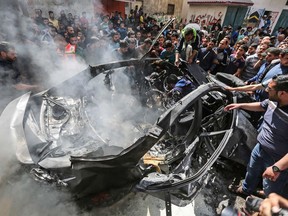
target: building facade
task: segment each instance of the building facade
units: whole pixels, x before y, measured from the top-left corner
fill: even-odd
[[[239,26],[246,26],[259,27],[260,20],[264,15],[271,16],[271,29],[275,31],[280,27],[288,27],[288,1],[286,0],[220,0],[184,0],[182,10],[182,17],[189,21],[196,22],[203,25],[211,25],[219,19],[221,19],[221,25],[232,25],[235,29]]]

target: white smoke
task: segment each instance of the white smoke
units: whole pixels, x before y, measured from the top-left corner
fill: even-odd
[[[32,81],[41,86],[41,89],[46,89],[58,84],[88,67],[85,63],[74,63],[62,61],[58,58],[53,46],[46,46],[43,44],[38,44],[36,38],[34,37],[33,24],[30,17],[26,17],[30,11],[34,12],[28,7],[27,3],[34,1],[16,0],[0,0],[0,17],[1,21],[0,26],[1,31],[0,36],[0,41],[7,41],[15,46],[17,53],[18,63],[22,72],[26,75],[33,75],[36,79]],[[69,193],[60,192],[50,185],[44,186],[37,183],[29,176],[29,170],[25,170],[16,159],[12,143],[9,143],[5,137],[0,137],[0,156],[1,160],[0,167],[0,215],[20,216],[57,215],[86,215],[86,213],[81,212],[72,200]],[[11,95],[11,89],[7,89],[1,88],[0,97],[0,108],[5,107],[9,101],[4,99],[7,95]],[[67,10],[79,15],[81,15],[83,8],[69,8],[69,5],[62,5]],[[84,6],[93,12],[93,4]],[[18,91],[14,96],[14,98],[26,92]],[[48,14],[44,14],[44,10],[46,13],[49,9],[43,10],[43,17],[48,17]],[[0,128],[6,124],[6,122],[0,122]],[[34,8],[40,8],[36,4]],[[55,0],[54,3],[61,2]],[[57,4],[53,6],[57,9]],[[55,15],[59,12],[55,10]],[[29,13],[29,16],[33,16],[33,14]]]

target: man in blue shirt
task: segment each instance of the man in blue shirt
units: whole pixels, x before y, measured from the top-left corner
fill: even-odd
[[[166,40],[164,46],[165,49],[160,53],[160,58],[164,60],[168,60],[169,63],[174,64],[175,60],[175,47],[170,40]]]
[[[171,89],[168,95],[173,97],[175,101],[177,101],[191,92],[196,88],[194,84],[189,80],[184,77],[183,76],[180,80],[175,74],[172,74],[167,77],[168,90],[169,89]]]
[[[261,79],[261,83],[257,83],[255,84],[237,87],[226,87],[227,90],[232,91],[242,91],[246,92],[260,90],[264,91],[273,76],[278,75],[284,74],[288,74],[288,49],[284,49],[286,50],[282,50],[279,56],[280,60],[280,63],[275,66],[268,71],[263,78],[259,78],[259,82]],[[260,100],[259,101],[263,100],[263,97],[262,97],[258,99]],[[257,94],[261,94],[263,93],[257,92]],[[263,96],[266,94],[262,95]]]
[[[227,111],[235,109],[242,109],[252,111],[265,111],[262,128],[257,138],[257,142],[258,142],[252,151],[249,163],[248,162],[246,175],[242,185],[237,188],[232,189],[233,192],[244,195],[250,195],[254,193],[259,183],[266,168],[272,166],[275,173],[281,173],[275,182],[274,179],[263,178],[263,188],[266,196],[273,192],[288,198],[288,191],[285,190],[285,187],[288,182],[288,170],[282,170],[274,164],[288,153],[288,138],[287,134],[288,128],[288,75],[282,75],[280,76],[276,76],[270,81],[266,89],[270,98],[262,102],[249,103],[231,104],[225,107],[224,110]]]

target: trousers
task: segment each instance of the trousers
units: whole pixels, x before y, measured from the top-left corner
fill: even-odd
[[[265,178],[262,179],[262,175],[266,168],[271,166],[277,161],[272,157],[263,149],[258,142],[252,151],[249,162],[247,166],[247,170],[244,181],[243,180],[242,187],[243,191],[248,194],[251,194],[256,191],[258,184],[262,181],[263,189],[266,196],[273,192],[278,194],[288,199],[288,191],[284,189],[288,182],[288,172],[283,170],[275,182]]]

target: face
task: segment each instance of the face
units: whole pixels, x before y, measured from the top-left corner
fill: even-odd
[[[258,48],[257,53],[258,54],[260,54],[266,51],[267,50],[267,46],[263,45],[262,45]]]
[[[141,38],[141,33],[139,32],[137,32],[136,35],[137,38]]]
[[[185,35],[185,41],[191,41],[193,38],[193,34],[187,34],[189,35]]]
[[[165,38],[162,38],[162,37],[158,39],[159,43],[163,45],[165,41]]]
[[[129,46],[130,49],[134,49],[136,45],[135,42],[131,42],[130,41]]]
[[[278,56],[274,56],[276,55],[269,53],[271,52],[268,52],[265,58],[265,60],[269,63],[273,60],[278,58]]]
[[[71,38],[70,39],[70,44],[73,45],[77,45],[78,41],[77,37],[73,37]]]
[[[171,40],[173,44],[177,43],[177,39],[174,35],[173,37],[172,35]]]
[[[255,47],[249,46],[248,51],[249,54],[251,54],[255,53],[256,50]]]
[[[113,36],[113,41],[116,42],[120,40],[120,35],[117,34]]]
[[[74,32],[74,31],[73,27],[67,27],[67,31],[69,34],[73,34]]]
[[[150,43],[144,43],[144,47],[145,45],[144,49],[149,49],[151,45]]]
[[[120,52],[123,53],[129,52],[128,51],[128,47],[124,47],[126,48],[120,48]]]
[[[54,13],[50,13],[49,16],[51,19],[54,19]]]
[[[165,49],[169,52],[172,52],[173,47],[172,49],[172,47],[168,47]]]
[[[245,40],[246,44],[249,40],[249,37],[247,36],[246,35],[243,39],[244,42]]]
[[[239,43],[235,44],[234,50],[235,48],[236,52],[241,45],[240,44],[240,43]]]
[[[220,42],[218,46],[220,49],[225,49],[226,44],[224,40],[220,41]]]
[[[49,32],[53,38],[56,34],[57,34],[56,29],[52,28],[51,29],[50,27]]]
[[[15,50],[13,49],[12,49],[8,50],[8,52],[6,54],[6,59],[9,61],[15,61],[17,57],[17,54]]]
[[[288,53],[283,56],[281,55],[278,57],[280,57],[280,61],[281,65],[286,66],[288,66]]]
[[[48,19],[43,19],[43,23],[46,25],[48,25],[49,21]]]
[[[245,50],[242,48],[240,46],[236,52],[236,55],[239,57],[244,55],[245,54]]]
[[[78,37],[80,37],[80,39],[83,35],[83,33],[82,32],[78,32]]]
[[[207,49],[211,50],[214,46],[215,45],[214,42],[210,41],[208,44]]]
[[[279,100],[278,93],[275,89],[276,83],[272,80],[268,85],[268,86],[265,90],[267,91],[269,96],[269,100],[278,102]]]
[[[202,41],[202,44],[204,47],[208,45],[207,44],[208,42],[206,38],[205,37]]]

